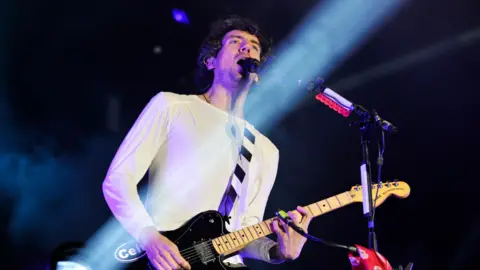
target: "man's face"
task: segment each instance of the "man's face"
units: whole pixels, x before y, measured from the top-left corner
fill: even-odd
[[[242,79],[242,68],[237,63],[240,59],[249,58],[260,59],[261,50],[258,38],[256,36],[243,31],[234,30],[227,33],[222,40],[222,47],[215,58],[210,59],[207,64],[207,67],[214,70],[216,79],[239,81]]]

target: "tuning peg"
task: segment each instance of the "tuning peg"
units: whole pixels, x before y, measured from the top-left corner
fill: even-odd
[[[398,186],[398,179],[394,179],[393,181],[393,185],[396,186]]]

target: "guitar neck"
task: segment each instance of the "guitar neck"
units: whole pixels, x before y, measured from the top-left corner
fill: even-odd
[[[273,233],[271,227],[271,223],[277,218],[271,218],[269,219],[254,225],[246,227],[240,230],[212,239],[212,242],[215,249],[219,254],[228,255],[241,249],[251,242],[263,237],[267,236]],[[342,193],[303,207],[314,217],[316,217],[350,204],[354,202],[348,191],[343,193]]]

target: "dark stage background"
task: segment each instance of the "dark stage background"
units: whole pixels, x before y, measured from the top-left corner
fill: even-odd
[[[57,1],[7,1],[0,5],[0,27],[3,37],[0,42],[0,197],[1,269],[43,269],[53,249],[66,241],[87,241],[111,216],[102,195],[101,183],[117,147],[145,104],[157,91],[194,92],[192,74],[199,45],[211,22],[219,16],[234,13],[250,17],[259,22],[278,44],[317,2],[312,0],[296,1],[283,0],[241,1]],[[479,95],[480,47],[480,5],[478,1],[409,1],[325,79],[331,87],[357,103],[376,110],[401,129],[397,135],[387,137],[383,180],[399,179],[408,182],[412,190],[408,199],[389,198],[377,211],[376,224],[380,251],[395,265],[415,262],[415,269],[478,269],[477,254],[480,235],[478,156],[479,151],[477,109]],[[357,130],[348,127],[348,121],[309,97],[270,129],[263,130],[280,149],[281,157],[277,180],[267,207],[266,217],[272,216],[277,208],[289,209],[340,193],[359,183],[360,144]],[[367,245],[367,226],[360,203],[333,212],[314,220],[309,228],[312,234],[342,243]],[[343,250],[307,243],[299,260],[281,265],[270,265],[252,261],[252,269],[350,269],[347,255]],[[384,63],[391,63],[373,71],[374,76],[352,86],[343,80]],[[171,10],[176,7],[186,10],[190,20],[189,26],[172,20]]]

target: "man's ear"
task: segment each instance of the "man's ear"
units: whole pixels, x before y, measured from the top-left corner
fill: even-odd
[[[208,70],[213,70],[215,66],[214,64],[215,62],[215,58],[212,56],[208,57],[205,61],[204,59],[204,62]]]

